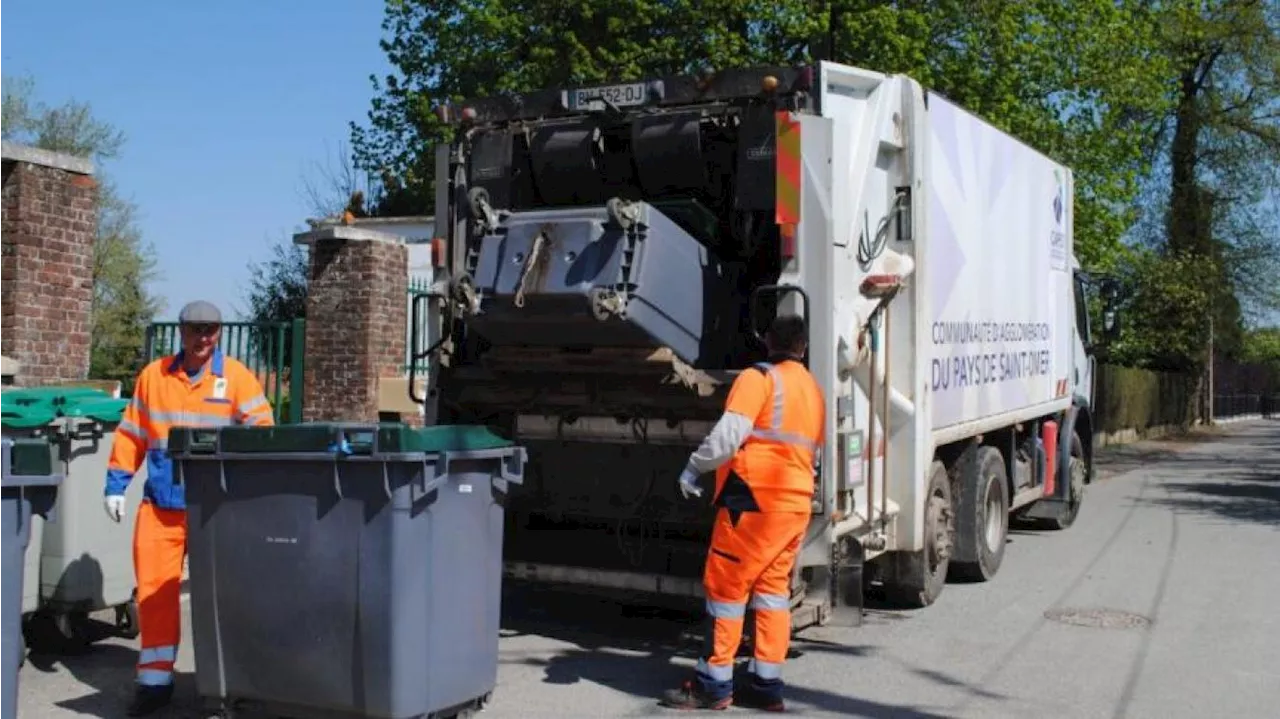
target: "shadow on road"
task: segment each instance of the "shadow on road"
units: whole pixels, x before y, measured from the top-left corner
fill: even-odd
[[[696,660],[702,648],[703,613],[700,606],[688,609],[639,607],[614,599],[564,591],[536,590],[530,586],[510,587],[504,594],[503,636],[536,635],[572,645],[547,657],[517,657],[506,660],[544,668],[544,683],[570,685],[586,680],[636,697],[653,698],[655,712],[663,711],[655,703],[662,692],[691,678],[690,668],[675,664],[675,659]],[[940,719],[944,716],[912,707],[875,702],[833,692],[792,685],[787,688],[788,700],[823,711],[862,717],[900,717],[904,719]],[[836,654],[854,661],[874,654],[875,647],[842,644],[800,636],[793,641],[789,657],[795,659],[811,652]],[[919,669],[919,675],[949,686],[961,685],[957,679]],[[746,645],[739,653],[740,662],[751,654]],[[856,665],[850,664],[849,675],[856,673]]]
[[[1237,433],[1219,439],[1212,454],[1198,452],[1162,457],[1159,478],[1166,495],[1144,497],[1144,503],[1167,507],[1184,514],[1200,514],[1236,522],[1248,522],[1266,525],[1280,525],[1280,421],[1265,420],[1243,428]]]
[[[133,647],[111,642],[116,635],[114,626],[95,617],[89,621],[87,632],[92,643],[74,653],[43,654],[33,651],[28,654],[23,672],[54,672],[61,666],[77,680],[92,691],[76,698],[54,700],[55,706],[84,715],[109,719],[123,717],[134,690],[134,672],[137,653]],[[173,705],[150,716],[156,719],[176,719],[180,717],[205,716],[193,703],[195,694],[194,675],[177,671],[175,678],[175,692]]]

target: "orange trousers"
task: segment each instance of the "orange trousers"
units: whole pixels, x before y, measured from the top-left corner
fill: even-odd
[[[753,680],[775,686],[780,691],[782,668],[789,646],[791,632],[790,601],[791,576],[810,518],[808,513],[731,512],[722,507],[717,513],[704,573],[704,586],[709,623],[707,646],[698,665],[698,674],[705,690],[720,696],[731,692],[734,660],[741,642],[748,601],[755,614],[754,656],[749,665]]]
[[[133,549],[141,646],[137,662],[137,682],[143,685],[158,686],[171,685],[181,632],[180,596],[181,578],[186,550],[187,520],[185,511],[156,508],[151,502],[145,501],[140,505],[135,526]]]

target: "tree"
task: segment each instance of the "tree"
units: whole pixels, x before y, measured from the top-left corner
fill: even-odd
[[[142,365],[147,326],[163,306],[159,298],[149,292],[147,284],[157,278],[154,248],[144,241],[136,220],[137,206],[122,197],[111,179],[101,169],[102,162],[118,157],[126,139],[121,131],[94,116],[90,105],[72,100],[58,107],[49,107],[35,100],[35,81],[30,77],[5,78],[3,92],[2,137],[40,148],[90,158],[98,167],[97,230],[93,252],[90,377],[119,380],[129,392],[135,375]]]
[[[432,206],[433,144],[443,136],[432,108],[439,104],[497,92],[629,79],[708,68],[807,62],[821,56],[884,72],[909,74],[1077,170],[1077,244],[1087,267],[1113,264],[1123,230],[1132,222],[1132,200],[1150,157],[1150,123],[1163,116],[1168,99],[1166,56],[1159,52],[1156,12],[1141,0],[1092,0],[1068,6],[1054,0],[978,3],[955,0],[784,0],[776,3],[759,0],[625,0],[603,9],[598,3],[496,0],[458,4],[423,0],[387,0],[382,47],[397,73],[372,80],[375,92],[366,126],[351,125],[357,166],[379,178],[379,205],[417,213]]]
[[[1148,209],[1134,234],[1142,245],[1179,258],[1188,272],[1175,280],[1208,297],[1208,306],[1198,309],[1174,305],[1165,309],[1171,315],[1184,314],[1204,328],[1200,345],[1187,348],[1190,367],[1207,368],[1210,322],[1215,351],[1233,356],[1244,349],[1245,324],[1280,307],[1280,215],[1280,60],[1280,5],[1256,0],[1175,1],[1154,3],[1161,18],[1161,52],[1167,56],[1172,102],[1154,128],[1157,156],[1142,196]],[[1153,356],[1166,352],[1155,335],[1146,352]]]

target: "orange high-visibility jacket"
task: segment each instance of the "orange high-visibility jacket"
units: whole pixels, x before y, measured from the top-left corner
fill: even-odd
[[[234,424],[269,425],[274,423],[270,405],[256,376],[242,363],[216,350],[197,382],[192,383],[182,368],[183,353],[156,359],[139,373],[133,395],[116,430],[108,465],[105,495],[122,495],[145,459],[148,470],[143,496],[162,509],[185,509],[185,487],[173,483],[172,464],[166,450],[171,427],[216,427]]]
[[[731,472],[745,482],[760,512],[810,512],[814,486],[814,455],[823,442],[825,421],[825,402],[819,385],[802,363],[790,359],[775,363],[754,364],[755,371],[742,372],[735,381],[726,400],[725,411],[755,419],[752,431],[730,461],[720,467],[716,474],[716,495],[720,496]]]

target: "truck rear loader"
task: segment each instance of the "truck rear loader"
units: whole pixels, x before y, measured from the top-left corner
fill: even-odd
[[[640,593],[701,596],[701,574],[713,513],[707,502],[681,499],[675,478],[720,414],[733,377],[766,357],[760,335],[777,312],[799,313],[810,323],[808,365],[826,394],[828,425],[816,469],[812,522],[796,571],[792,601],[795,626],[858,620],[867,586],[909,607],[936,601],[950,575],[990,580],[1000,569],[1010,520],[1062,529],[1075,522],[1092,468],[1094,370],[1083,276],[1073,253],[1073,172],[913,80],[829,62],[798,67],[767,67],[500,95],[438,108],[452,135],[437,148],[436,245],[440,280],[433,295],[415,299],[413,328],[427,316],[440,318],[437,338],[411,337],[412,352],[432,367],[420,401],[430,422],[486,424],[529,448],[525,484],[508,498],[505,560],[509,577]]]

